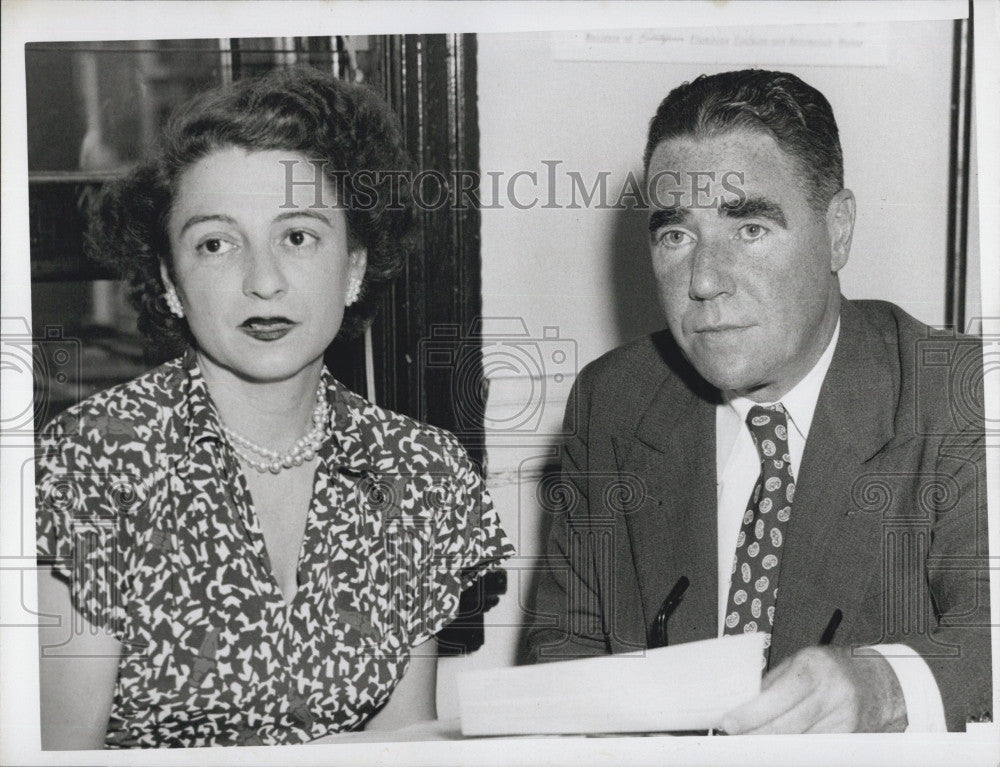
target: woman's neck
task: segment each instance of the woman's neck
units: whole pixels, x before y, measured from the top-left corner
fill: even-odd
[[[316,392],[321,377],[322,359],[318,359],[290,378],[281,381],[265,382],[248,381],[198,353],[198,364],[222,423],[238,434],[265,447],[279,451],[288,448],[312,428],[312,414],[317,401]]]

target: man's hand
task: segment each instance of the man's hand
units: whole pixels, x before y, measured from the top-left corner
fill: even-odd
[[[803,649],[767,674],[762,681],[762,692],[757,698],[725,715],[719,727],[729,734],[869,732],[899,732],[904,730],[907,722],[902,692],[894,672],[885,658],[873,651],[869,654],[852,656],[851,648],[814,646]]]

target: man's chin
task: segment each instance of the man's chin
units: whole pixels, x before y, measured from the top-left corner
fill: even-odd
[[[700,359],[695,355],[689,355],[689,359],[695,369],[707,383],[724,392],[737,392],[741,393],[751,391],[759,386],[760,377],[754,375],[746,369],[741,360],[713,360],[709,361]]]

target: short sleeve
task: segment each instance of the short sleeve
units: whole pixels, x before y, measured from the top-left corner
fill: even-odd
[[[80,423],[70,414],[64,414],[48,425],[40,435],[36,463],[36,528],[38,565],[50,567],[56,576],[68,584],[74,609],[95,626],[109,630],[120,638],[124,615],[122,595],[123,568],[120,543],[121,499],[117,497],[123,484],[112,472],[97,470],[99,461],[80,434]]]
[[[460,594],[489,570],[498,569],[503,561],[514,555],[514,547],[506,537],[483,481],[462,448],[456,444],[456,470],[442,486],[447,487],[435,512],[425,572],[428,577],[419,599],[411,606],[409,631],[411,646],[416,646],[441,630],[458,615]]]

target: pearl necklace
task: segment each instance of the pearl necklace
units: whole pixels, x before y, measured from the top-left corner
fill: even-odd
[[[283,469],[291,468],[312,460],[329,434],[329,421],[330,407],[326,398],[326,388],[321,380],[315,395],[317,400],[312,413],[313,426],[309,432],[298,439],[292,447],[283,452],[278,452],[257,444],[222,424],[221,429],[228,439],[233,450],[239,458],[259,473],[279,474]]]

